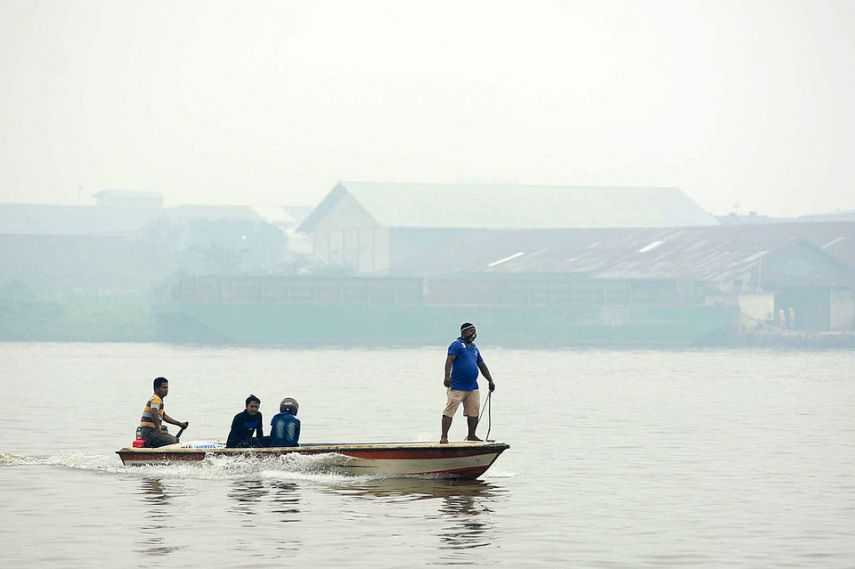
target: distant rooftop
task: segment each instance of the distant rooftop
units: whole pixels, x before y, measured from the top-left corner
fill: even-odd
[[[855,210],[849,210],[847,211],[840,211],[832,213],[816,214],[812,214],[799,216],[800,221],[834,222],[839,221],[855,221]]]
[[[792,223],[835,222],[848,222],[855,221],[855,210],[849,210],[830,213],[810,214],[801,215],[797,217],[772,217],[751,212],[746,215],[742,215],[732,212],[726,215],[716,217],[722,225],[746,225]]]
[[[260,217],[248,206],[181,205],[171,208],[120,206],[82,206],[27,204],[0,204],[0,234],[15,235],[105,235],[130,234],[138,231],[156,219],[181,220],[203,220],[236,219],[260,221]]]
[[[415,251],[392,267],[391,274],[402,276],[466,273],[539,273],[543,274],[572,273],[602,278],[625,279],[687,278],[702,280],[720,280],[742,271],[770,253],[788,247],[804,246],[816,249],[816,254],[826,254],[842,267],[841,271],[855,275],[855,222],[823,223],[822,222],[686,228],[610,229],[575,229],[556,231],[459,232]],[[453,249],[456,254],[449,256],[447,252]],[[455,247],[465,241],[466,247]]]
[[[312,232],[320,220],[348,197],[354,199],[380,226],[392,228],[551,229],[618,227],[622,228],[709,226],[719,225],[712,215],[705,212],[680,189],[665,187],[615,187],[492,185],[354,182],[343,181],[336,185],[300,227],[301,231]]]
[[[96,198],[103,197],[117,197],[140,198],[163,199],[163,194],[159,192],[123,190],[102,190],[92,195]]]
[[[97,192],[93,195],[98,206],[137,207],[153,207],[160,208],[163,204],[163,194],[157,192],[114,190],[106,190]]]

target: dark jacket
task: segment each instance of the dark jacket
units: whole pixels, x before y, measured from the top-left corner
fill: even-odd
[[[239,448],[253,446],[252,434],[256,433],[259,440],[263,435],[263,420],[261,412],[251,415],[245,410],[235,416],[233,420],[227,441],[226,446],[230,448]]]

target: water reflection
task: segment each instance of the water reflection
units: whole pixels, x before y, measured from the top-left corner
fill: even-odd
[[[296,483],[283,481],[275,481],[270,484],[275,489],[271,498],[272,512],[277,515],[278,521],[285,523],[296,522],[300,521],[299,494],[299,488]]]
[[[296,482],[277,480],[242,479],[234,481],[228,494],[232,501],[228,511],[239,515],[242,527],[257,528],[263,533],[268,533],[276,537],[268,542],[275,544],[276,549],[282,552],[299,552],[303,546],[303,536],[293,526],[286,530],[279,524],[297,522],[301,521],[300,497],[301,489]],[[239,540],[237,544],[242,547],[250,547]],[[263,552],[257,554],[267,555]]]
[[[268,492],[267,488],[262,480],[245,479],[234,481],[228,496],[234,500],[234,504],[229,509],[230,512],[234,512],[250,516],[256,515],[258,506],[264,502]]]
[[[493,499],[505,494],[505,489],[499,485],[481,480],[416,479],[410,478],[391,478],[367,481],[363,483],[332,486],[329,491],[342,495],[361,497],[403,498],[413,500],[420,500],[464,496],[470,496],[474,498]]]
[[[139,493],[144,506],[141,513],[141,523],[139,534],[140,538],[138,552],[156,556],[165,556],[181,548],[167,545],[168,532],[176,527],[170,521],[172,517],[168,513],[173,495],[169,493],[160,479],[152,478],[144,478],[140,480],[141,488]]]
[[[271,514],[275,514],[276,520],[282,523],[287,523],[300,521],[300,488],[296,482],[279,480],[269,481],[254,479],[244,479],[234,481],[227,496],[234,501],[227,511],[247,516],[253,516]],[[260,522],[254,521],[249,524],[253,525]]]
[[[488,502],[471,493],[462,493],[444,496],[439,512],[447,522],[443,527],[439,535],[441,548],[469,548],[482,547],[490,543],[490,533],[494,526],[493,510],[489,507]]]
[[[505,488],[497,484],[480,480],[466,481],[395,479],[374,481],[354,486],[341,486],[330,489],[337,494],[375,500],[379,498],[390,503],[424,502],[438,501],[435,514],[424,514],[427,519],[436,519],[442,522],[436,533],[440,549],[470,549],[486,546],[493,541],[497,523],[493,507],[507,497]]]

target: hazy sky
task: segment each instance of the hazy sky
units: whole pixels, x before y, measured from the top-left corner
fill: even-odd
[[[339,179],[442,182],[509,182],[564,185],[678,185],[706,209],[719,215],[734,210],[784,216],[855,208],[855,2],[818,0],[481,2],[452,1],[158,2],[0,0],[0,202],[92,203],[90,195],[105,188],[161,191],[170,203],[315,204]]]

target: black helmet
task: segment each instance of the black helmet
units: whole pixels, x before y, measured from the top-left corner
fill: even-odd
[[[296,416],[299,408],[298,402],[294,398],[287,397],[282,400],[280,404],[280,412],[287,412],[291,414]]]

